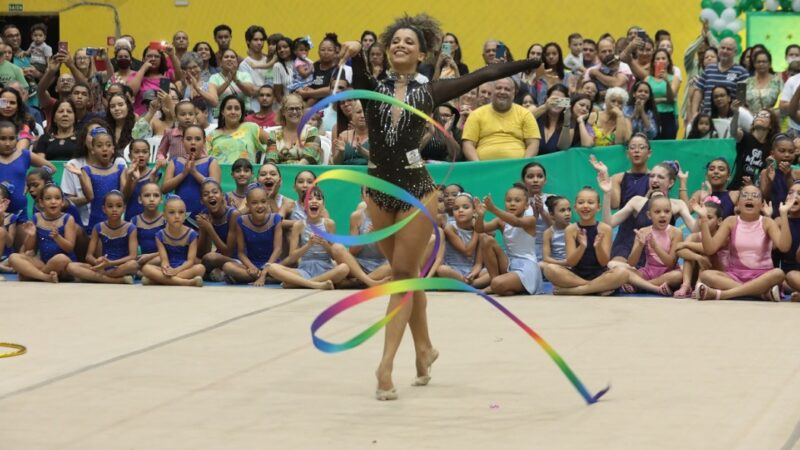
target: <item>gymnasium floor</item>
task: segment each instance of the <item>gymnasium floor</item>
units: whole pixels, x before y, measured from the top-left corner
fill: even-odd
[[[130,286],[52,285],[8,282],[0,285],[0,341],[26,345],[28,354],[0,360],[0,450],[73,449],[640,449],[800,450],[800,304],[739,301],[706,303],[649,297],[589,298],[515,297],[501,302],[548,340],[593,393],[611,381],[612,390],[598,403],[589,407],[535,342],[481,299],[462,293],[430,293],[429,314],[433,340],[441,354],[428,387],[409,387],[414,374],[412,345],[408,334],[398,355],[394,378],[401,399],[393,402],[374,401],[375,370],[382,343],[382,332],[358,348],[339,354],[322,354],[311,345],[309,325],[319,312],[343,296],[343,292],[222,287],[180,288]],[[321,330],[322,336],[338,342],[351,338],[381,317],[386,302],[378,299],[340,315]]]

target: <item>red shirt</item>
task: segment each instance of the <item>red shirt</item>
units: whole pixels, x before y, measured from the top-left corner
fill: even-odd
[[[270,111],[265,117],[261,118],[254,113],[246,116],[244,120],[246,122],[251,122],[256,124],[263,128],[275,126],[277,125],[276,120],[276,114],[274,111]]]

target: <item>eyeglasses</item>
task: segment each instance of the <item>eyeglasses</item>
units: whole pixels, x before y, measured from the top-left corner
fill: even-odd
[[[759,192],[743,192],[740,194],[740,198],[746,200],[753,200],[760,199],[763,195]]]
[[[286,110],[288,112],[299,112],[303,111],[303,108],[301,107],[287,107]]]
[[[58,79],[58,82],[65,83],[69,83],[74,82],[74,79],[69,77],[62,77]]]

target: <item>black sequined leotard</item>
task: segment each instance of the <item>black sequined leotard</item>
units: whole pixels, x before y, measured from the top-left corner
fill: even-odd
[[[397,126],[393,125],[391,104],[372,100],[361,100],[367,121],[370,146],[369,174],[390,182],[404,189],[419,199],[436,189],[420,155],[419,144],[426,128],[425,120],[405,110],[402,111]],[[535,67],[537,63],[531,59],[508,63],[494,64],[459,78],[422,83],[412,80],[408,81],[404,102],[430,115],[436,106],[457,97],[486,82],[506,77]],[[394,97],[395,79],[376,80],[366,66],[363,55],[359,54],[352,60],[354,88],[371,90]],[[371,189],[367,192],[379,207],[387,211],[402,211],[410,209],[411,205],[386,194]]]

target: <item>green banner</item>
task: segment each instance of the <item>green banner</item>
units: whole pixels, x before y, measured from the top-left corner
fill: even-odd
[[[589,155],[593,154],[607,165],[611,174],[626,170],[629,166],[624,145],[598,148],[577,148],[527,159],[475,162],[462,162],[455,164],[447,183],[458,183],[473,195],[483,196],[491,192],[497,204],[502,205],[505,192],[513,183],[521,180],[520,173],[523,166],[531,160],[540,162],[546,169],[548,177],[545,192],[565,196],[572,201],[580,188],[587,185],[597,188],[596,174],[589,162]],[[685,171],[689,172],[689,193],[699,188],[705,177],[705,167],[710,158],[725,157],[732,166],[735,157],[735,144],[732,139],[717,140],[652,141],[652,155],[649,161],[650,167],[664,160],[678,160]],[[360,201],[360,186],[337,181],[328,181],[321,184],[326,200],[326,207],[335,221],[338,233],[347,233],[349,229],[349,216]],[[318,174],[337,167],[366,172],[366,166],[304,166],[288,165],[280,167],[283,179],[281,193],[292,198],[296,197],[293,187],[294,176],[301,170],[309,169]],[[428,168],[437,183],[441,183],[450,168],[450,164],[429,164]],[[229,191],[236,189],[231,175],[230,165],[222,166],[222,185],[224,190]],[[677,198],[678,188],[677,182],[670,195]],[[56,163],[59,170],[58,180],[62,169],[62,163]]]

